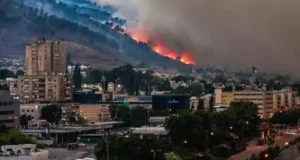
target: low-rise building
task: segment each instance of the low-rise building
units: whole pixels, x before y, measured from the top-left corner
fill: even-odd
[[[42,104],[21,104],[20,107],[20,114],[21,116],[24,115],[32,117],[32,120],[39,120],[41,117],[41,111],[43,106],[44,108],[44,105]]]
[[[48,150],[43,150],[37,149],[35,144],[22,144],[18,145],[5,145],[1,146],[0,159],[1,160],[17,160],[15,159],[22,160],[48,160],[49,154]]]
[[[77,113],[82,117],[91,122],[98,122],[109,121],[110,119],[110,117],[109,106],[105,105],[97,104],[80,104],[78,108]]]
[[[10,128],[18,128],[20,123],[19,116],[20,118],[20,108],[19,101],[12,96],[8,88],[3,86],[0,86],[0,124],[3,124]]]
[[[169,117],[160,117],[156,116],[158,117],[150,117],[149,120],[150,126],[164,126],[166,121],[168,118]]]

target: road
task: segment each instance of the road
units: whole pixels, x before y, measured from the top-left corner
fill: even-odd
[[[268,148],[269,147],[265,145],[263,146],[257,146],[256,144],[256,140],[254,140],[249,142],[247,147],[246,150],[238,154],[232,156],[227,160],[246,160],[250,158],[252,154],[258,154],[262,151]],[[289,142],[300,136],[300,133],[295,133],[297,134],[285,134],[282,136],[276,137],[275,139],[275,143],[279,146],[284,148],[285,142]]]
[[[81,158],[95,158],[94,153],[94,147],[92,146],[88,146],[83,149],[73,150],[68,150],[64,148],[47,148],[48,151],[49,149],[49,160],[73,160]]]
[[[300,157],[299,159],[300,155],[299,152],[297,148],[298,145],[300,145],[300,143],[296,143],[298,144],[289,147],[282,152],[280,154],[275,160],[300,160]]]

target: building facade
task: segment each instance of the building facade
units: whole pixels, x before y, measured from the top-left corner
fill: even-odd
[[[20,107],[20,114],[21,116],[24,115],[32,117],[32,120],[40,120],[41,116],[41,111],[43,106],[44,107],[43,105],[39,104],[21,104]]]
[[[278,111],[294,107],[296,106],[296,98],[297,92],[290,89],[283,89],[285,90],[275,91],[274,92],[273,97],[274,101],[273,104],[274,110]]]
[[[97,104],[80,104],[78,109],[77,112],[79,115],[85,119],[90,122],[98,122],[109,121],[110,119],[110,117],[109,106],[105,105]]]
[[[10,128],[19,128],[20,120],[19,121],[20,113],[20,106],[18,100],[12,97],[8,88],[0,88],[0,124],[3,124]]]
[[[229,105],[231,102],[236,101],[247,101],[252,102],[257,105],[259,110],[258,111],[259,116],[266,118],[272,116],[273,114],[276,110],[274,110],[274,94],[272,91],[254,90],[231,91],[226,91],[226,92],[221,89],[215,89],[215,104],[218,105]]]
[[[40,75],[42,76],[36,75],[38,76],[20,76],[18,79],[18,88],[20,101],[23,102],[27,103],[32,102],[56,102],[71,101],[72,99],[72,94],[70,78],[68,75],[63,76],[59,75],[50,75],[46,76]]]
[[[48,39],[41,39],[37,41],[26,45],[26,75],[61,75],[65,74],[67,69],[66,66],[66,48],[65,44],[58,41],[54,42]]]
[[[26,71],[24,76],[18,76],[18,94],[20,98],[20,102],[24,103],[35,102],[53,102],[72,101],[72,92],[71,77],[67,74],[66,57],[66,53],[65,44],[58,41],[54,42],[50,40],[45,39],[41,39],[26,46]]]
[[[181,110],[189,110],[190,108],[190,100],[191,96],[189,95],[181,94],[175,95],[177,94],[167,94],[163,95],[153,95],[152,98],[152,109],[155,110],[167,110],[175,113]]]
[[[245,90],[243,91],[234,91],[233,94],[233,101],[248,101],[252,102],[257,105],[258,109],[258,113],[260,117],[266,118],[271,117],[274,111],[273,108],[273,92],[262,91],[250,90]]]

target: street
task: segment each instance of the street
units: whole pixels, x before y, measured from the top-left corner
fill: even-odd
[[[92,146],[87,146],[86,148],[82,149],[72,150],[68,150],[64,148],[47,148],[48,151],[49,149],[49,160],[73,160],[81,158],[95,158],[94,153],[94,147]]]
[[[299,152],[297,148],[297,145],[300,145],[300,143],[298,143],[294,145],[289,147],[282,152],[280,154],[275,160],[287,160],[285,159],[292,160],[299,160],[300,158],[299,159],[300,155]]]
[[[253,140],[249,142],[247,147],[246,150],[238,154],[232,156],[227,160],[246,160],[251,157],[252,154],[258,154],[262,151],[268,148],[268,146],[267,145],[261,146],[257,146],[256,144],[256,140]],[[283,136],[279,136],[275,138],[275,143],[279,146],[284,148],[285,142],[289,142],[300,136],[300,133],[298,132],[296,132],[292,134],[284,134]],[[296,153],[295,151],[294,153]]]

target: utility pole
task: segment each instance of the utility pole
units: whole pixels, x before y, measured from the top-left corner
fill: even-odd
[[[106,155],[107,159],[108,160],[109,160],[109,147],[108,136],[108,132],[106,135],[106,141],[105,139],[106,143],[106,151],[107,157]]]

